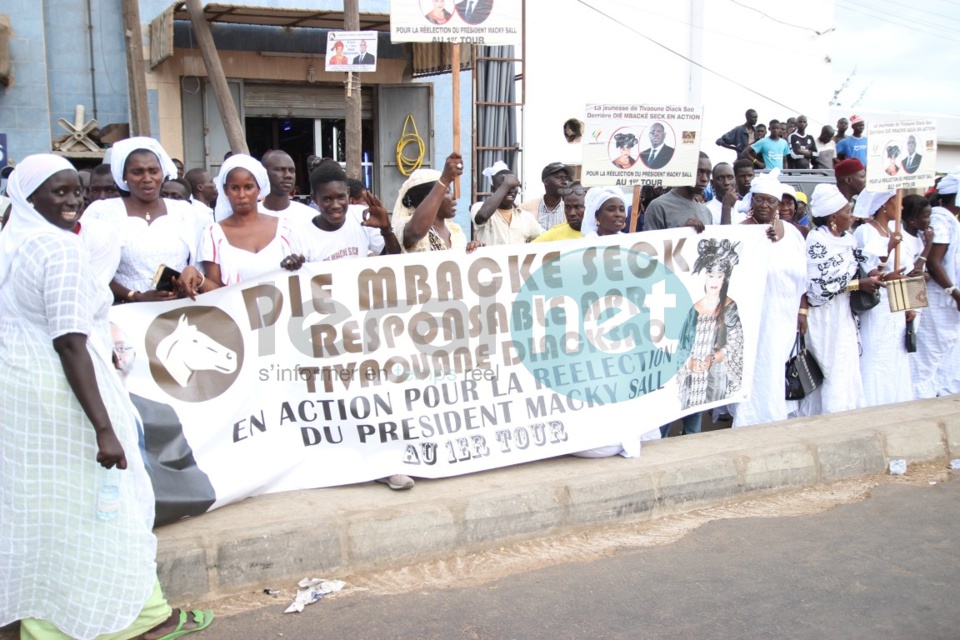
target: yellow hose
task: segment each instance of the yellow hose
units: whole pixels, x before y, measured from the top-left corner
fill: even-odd
[[[405,118],[402,134],[397,144],[396,155],[398,169],[403,176],[407,176],[421,167],[425,153],[425,145],[423,140],[419,135],[415,120],[410,113]],[[417,146],[417,156],[414,158],[407,157],[404,153],[405,148],[412,144]],[[412,127],[412,133],[408,132],[408,125]]]

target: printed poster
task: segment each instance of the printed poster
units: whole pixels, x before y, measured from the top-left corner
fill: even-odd
[[[613,104],[588,104],[586,108],[582,182],[586,186],[695,186],[699,156],[702,116],[701,107],[679,105]]]
[[[377,50],[377,31],[361,32],[336,32],[330,31],[327,37],[325,72],[372,72],[376,70]]]
[[[391,41],[395,43],[402,42],[442,42],[490,46],[495,45],[520,45],[522,41],[522,0],[391,0]]]
[[[888,123],[868,123],[868,132],[867,191],[886,191],[898,189],[923,189],[933,186],[936,174],[937,135],[935,122],[932,118]]]

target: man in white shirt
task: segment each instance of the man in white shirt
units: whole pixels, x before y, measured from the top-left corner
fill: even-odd
[[[270,213],[284,213],[292,219],[309,220],[316,216],[316,211],[310,207],[295,201],[289,197],[296,185],[296,169],[295,164],[291,156],[282,150],[272,150],[264,154],[261,161],[267,173],[270,184],[270,192],[263,200],[262,204],[264,210]]]
[[[516,175],[505,169],[494,175],[492,181],[494,193],[483,202],[473,204],[470,211],[476,227],[476,240],[484,243],[488,246],[511,244],[523,244],[531,241],[544,232],[534,215],[516,206],[515,202],[520,183]]]
[[[714,196],[706,205],[712,215],[712,224],[716,225],[725,224],[731,224],[732,210],[738,200],[736,184],[733,168],[729,163],[721,162],[713,167],[711,182]]]
[[[312,198],[321,211],[318,216],[297,225],[302,234],[303,257],[308,262],[363,258],[371,254],[371,236],[366,232],[368,228],[378,230],[384,241],[383,255],[401,254],[401,246],[393,230],[388,213],[377,198],[369,193],[365,194],[367,204],[363,220],[358,216],[349,214],[349,192],[346,175],[338,163],[323,163],[311,173]]]

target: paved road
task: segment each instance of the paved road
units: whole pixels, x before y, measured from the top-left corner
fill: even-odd
[[[642,549],[621,549],[612,557],[537,570],[472,587],[413,592],[394,596],[365,594],[343,595],[317,603],[299,615],[283,615],[281,605],[225,617],[201,635],[204,640],[323,639],[460,639],[671,638],[912,639],[960,638],[960,518],[960,480],[933,485],[888,484],[877,487],[869,499],[810,516],[712,521],[673,545]]]

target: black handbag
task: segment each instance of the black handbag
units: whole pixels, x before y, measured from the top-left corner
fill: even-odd
[[[806,350],[804,336],[798,332],[791,355],[786,364],[785,380],[787,400],[801,400],[822,385],[824,378],[821,369],[812,354]]]
[[[871,293],[862,290],[850,291],[850,305],[854,313],[862,313],[874,308],[880,303],[880,292],[878,288],[875,292]],[[863,280],[868,278],[868,274],[864,272],[862,266],[858,266],[857,273],[857,279]]]
[[[916,353],[917,349],[917,336],[915,322],[916,324],[916,318],[906,324],[905,341],[905,345],[907,353]]]

